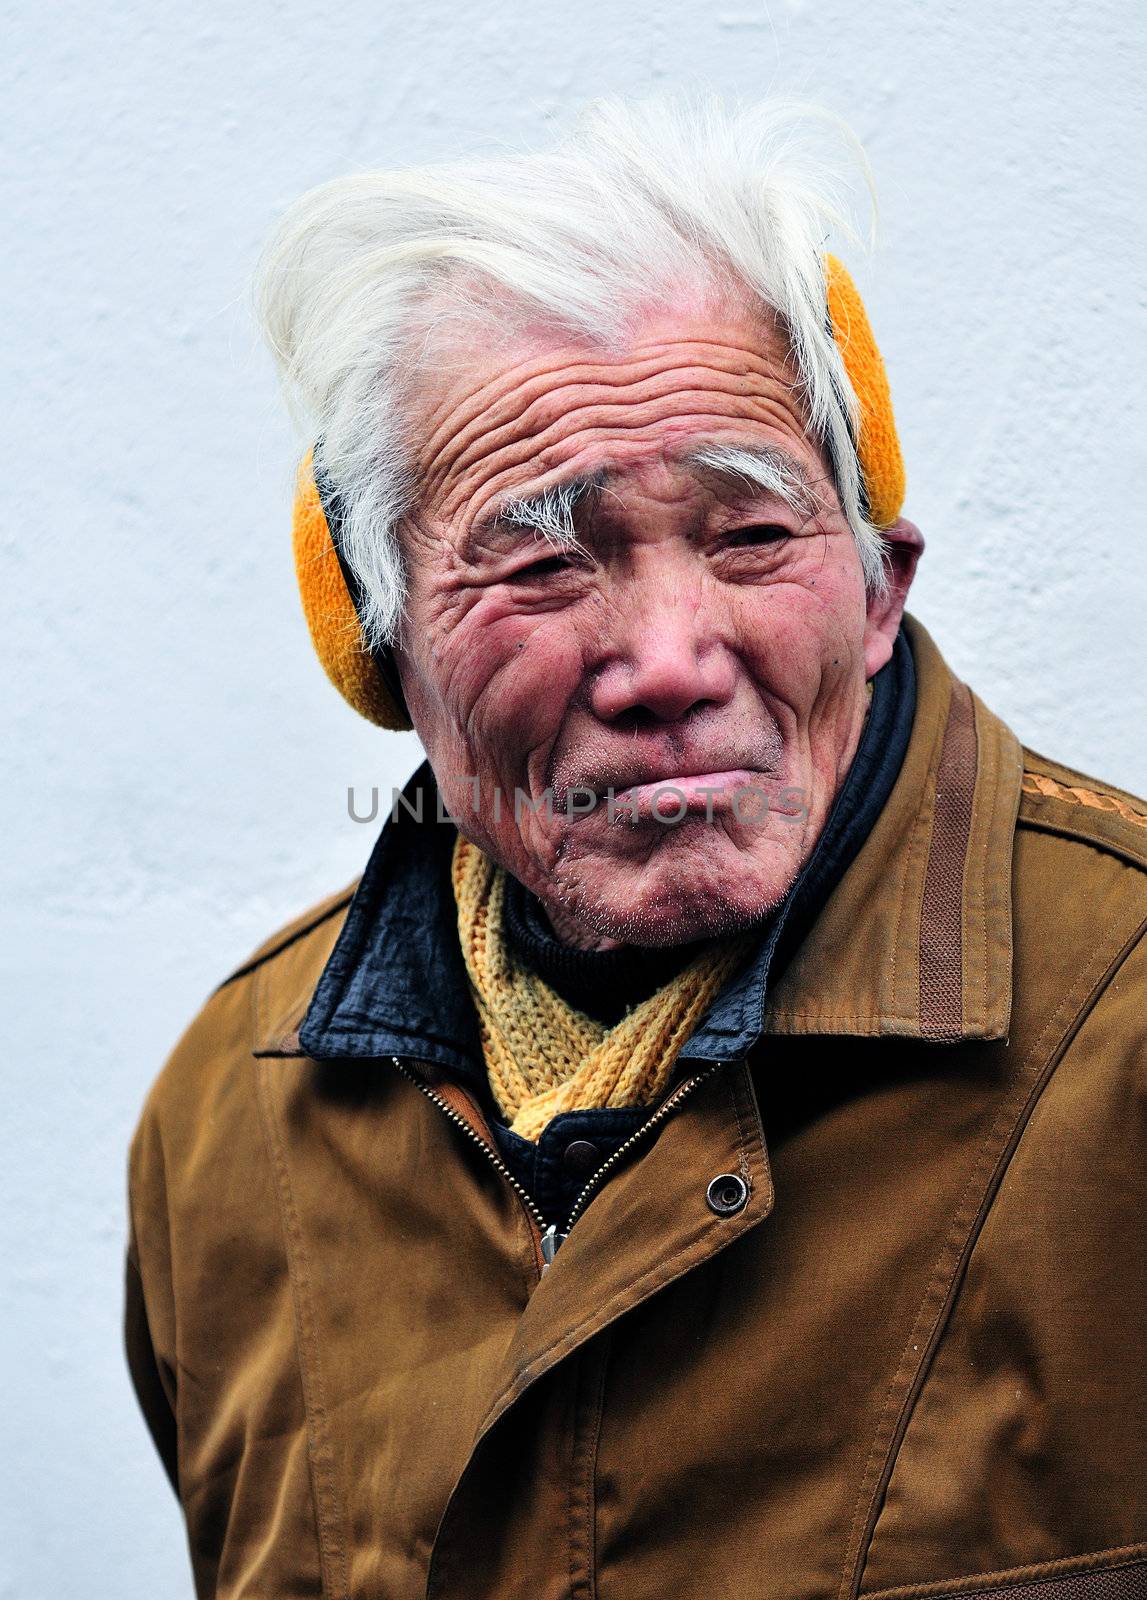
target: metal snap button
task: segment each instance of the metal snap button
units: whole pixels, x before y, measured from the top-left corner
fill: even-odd
[[[568,1144],[563,1152],[562,1161],[565,1170],[575,1176],[589,1176],[600,1164],[600,1154],[597,1146],[589,1140],[579,1139]]]
[[[712,1211],[719,1216],[732,1216],[744,1208],[749,1196],[749,1187],[742,1177],[737,1174],[726,1173],[717,1176],[709,1184],[706,1193],[706,1201]]]

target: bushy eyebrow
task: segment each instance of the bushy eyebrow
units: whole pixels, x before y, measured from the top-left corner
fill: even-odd
[[[811,516],[824,509],[816,485],[802,461],[788,451],[772,446],[711,445],[691,452],[685,459],[685,464],[722,479],[735,490],[763,491],[777,496],[793,509]]]
[[[532,496],[512,498],[502,503],[497,515],[498,524],[531,530],[559,550],[571,549],[579,544],[574,523],[574,509],[579,503],[597,498],[605,487],[608,474],[604,469],[552,485]]]
[[[596,500],[606,488],[610,473],[604,468],[593,473],[580,475],[548,486],[532,495],[507,497],[492,513],[479,519],[471,530],[467,543],[468,549],[501,529],[510,528],[533,532],[554,549],[565,552],[582,550],[574,523],[574,510],[579,504]]]

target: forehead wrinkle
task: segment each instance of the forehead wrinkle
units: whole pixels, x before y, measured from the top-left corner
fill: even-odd
[[[551,349],[514,364],[501,366],[482,382],[459,404],[465,422],[488,407],[484,397],[490,389],[497,389],[508,402],[517,391],[544,390],[550,376],[564,364],[572,382],[611,381],[628,382],[628,378],[616,376],[622,367],[643,374],[646,369],[675,364],[678,353],[703,348],[711,355],[720,350],[732,353],[734,363],[771,367],[779,353],[782,366],[788,367],[787,347],[776,341],[777,349],[738,344],[727,339],[718,341],[699,338],[676,340],[670,343],[659,339],[633,345],[622,357],[602,352],[595,358],[592,350],[555,367],[555,354]],[[436,403],[430,402],[424,415],[429,436],[433,438],[446,413],[447,417],[455,405],[448,391]]]
[[[578,441],[579,454],[595,444],[637,434],[684,417],[694,424],[704,417],[722,425],[732,421],[774,424],[796,418],[803,432],[803,420],[793,408],[784,406],[776,396],[745,392],[742,388],[710,387],[700,390],[674,389],[641,402],[604,402],[556,417],[540,435],[520,437],[511,429],[509,439],[477,439],[465,458],[431,475],[427,481],[428,492],[441,494],[441,512],[451,517],[465,504],[472,501],[489,481],[522,471],[540,472],[559,465],[554,459],[571,437]],[[466,482],[466,473],[476,473],[477,481]]]
[[[778,372],[766,355],[750,349],[725,345],[714,347],[703,341],[689,341],[658,349],[657,353],[622,366],[577,362],[557,377],[550,362],[534,363],[524,376],[502,372],[494,375],[457,405],[447,395],[429,416],[426,436],[419,452],[433,477],[439,480],[452,470],[466,464],[474,443],[494,439],[508,431],[530,434],[545,426],[547,410],[568,411],[579,389],[629,390],[649,394],[680,392],[684,376],[700,372],[749,394],[753,378],[763,378],[793,393],[796,389],[786,368]],[[686,360],[683,355],[702,346],[710,353],[706,361]]]

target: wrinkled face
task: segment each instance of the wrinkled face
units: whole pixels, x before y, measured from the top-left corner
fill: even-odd
[[[560,335],[521,336],[510,349],[454,342],[417,402],[423,488],[418,512],[404,531],[410,594],[396,657],[409,708],[445,797],[464,831],[544,901],[559,935],[585,948],[676,943],[748,925],[779,902],[814,845],[858,743],[866,706],[866,682],[890,655],[913,560],[894,561],[892,596],[869,607],[857,550],[820,448],[808,437],[784,342],[775,328],[738,309],[647,319],[624,354],[606,353]],[[718,452],[745,451],[737,470]]]

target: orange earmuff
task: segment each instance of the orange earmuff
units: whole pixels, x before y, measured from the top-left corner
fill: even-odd
[[[876,529],[888,528],[899,518],[905,494],[905,475],[885,366],[874,338],[863,302],[847,269],[834,255],[826,255],[826,279],[829,316],[835,342],[860,406],[857,452],[867,499],[869,520]]]
[[[293,518],[293,543],[296,573],[313,646],[331,682],[356,711],[382,728],[399,731],[412,727],[390,651],[372,653],[366,645],[353,593],[353,578],[343,563],[337,543],[337,502],[316,480],[311,449],[299,468]],[[830,254],[826,258],[827,307],[833,335],[859,403],[858,455],[871,523],[878,529],[890,527],[899,516],[905,492],[905,476],[885,368],[858,291],[844,265]]]
[[[357,609],[336,543],[337,515],[332,496],[321,494],[314,470],[313,449],[308,452],[298,471],[292,533],[296,573],[312,643],[329,679],[355,710],[381,727],[398,732],[412,727],[392,659],[381,660],[366,645]]]

